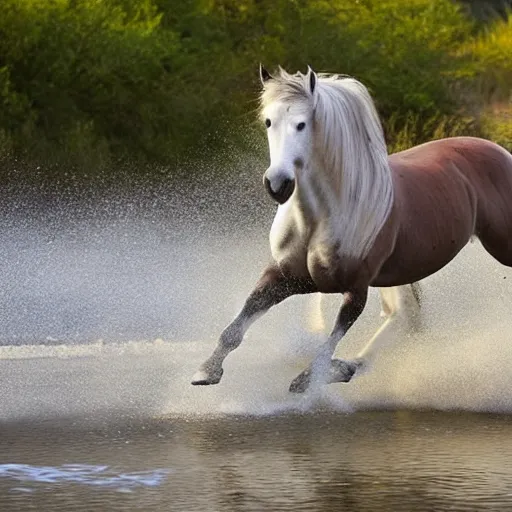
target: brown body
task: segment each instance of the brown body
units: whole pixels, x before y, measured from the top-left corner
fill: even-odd
[[[394,181],[395,201],[393,212],[369,257],[377,262],[379,253],[388,251],[391,244],[391,254],[383,263],[371,281],[372,286],[394,286],[417,281],[436,272],[452,260],[467,243],[472,235],[476,235],[490,254],[503,264],[512,266],[512,156],[499,146],[483,139],[464,137],[458,137],[435,141],[392,155],[389,159]]]
[[[308,272],[320,291],[327,293],[342,293],[369,286],[380,287],[398,286],[416,282],[436,272],[449,263],[468,242],[472,236],[477,236],[490,254],[503,264],[512,266],[512,156],[498,145],[483,139],[467,137],[454,137],[431,142],[389,156],[394,188],[394,204],[391,214],[364,261],[339,259],[337,248],[333,246],[330,260],[319,262],[312,246],[307,257]],[[288,271],[296,275],[302,275],[304,269],[286,265]]]

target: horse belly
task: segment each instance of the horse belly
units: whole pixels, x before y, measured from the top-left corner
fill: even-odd
[[[398,250],[386,261],[378,274],[371,283],[371,286],[378,287],[400,286],[417,282],[437,272],[451,262],[468,242],[469,236],[465,241],[451,246],[437,252],[430,250],[422,253],[425,256],[419,256],[421,251],[413,252],[409,246],[407,250]]]
[[[414,217],[409,218],[410,223],[409,228],[398,234],[393,252],[383,265],[371,286],[381,287],[402,285],[418,281],[440,270],[456,257],[459,252],[464,248],[474,233],[475,218],[474,207],[468,205],[466,209],[445,208],[445,215],[430,217],[430,222],[425,222],[426,218],[418,219],[414,223]]]

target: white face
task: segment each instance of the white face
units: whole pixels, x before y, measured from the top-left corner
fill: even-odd
[[[270,155],[270,165],[264,176],[269,193],[281,204],[289,198],[293,189],[297,173],[304,172],[308,166],[312,149],[312,113],[308,103],[304,102],[293,105],[282,103],[274,103],[269,105],[262,114],[267,130]]]

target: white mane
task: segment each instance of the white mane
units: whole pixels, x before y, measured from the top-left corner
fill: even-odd
[[[387,157],[387,151],[381,124],[373,102],[365,86],[355,79],[336,75],[319,75],[313,96],[309,89],[310,75],[290,75],[282,69],[279,75],[266,83],[261,98],[263,109],[274,101],[289,102],[307,102],[314,111],[315,147],[315,161],[320,168],[315,170],[314,177],[324,182],[314,184],[324,189],[326,185],[330,189],[323,199],[331,197],[336,204],[325,205],[329,215],[328,228],[339,242],[342,254],[359,258],[367,255],[390,213],[394,199],[392,179]]]

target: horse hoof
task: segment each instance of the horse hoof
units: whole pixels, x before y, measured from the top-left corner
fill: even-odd
[[[349,382],[358,369],[361,367],[359,361],[347,361],[339,359],[333,359],[331,362],[331,366],[329,378],[327,383]]]
[[[310,371],[305,371],[297,376],[292,382],[289,387],[289,392],[294,393],[304,393],[310,385]]]
[[[194,376],[191,382],[192,385],[214,385],[219,383],[223,374],[223,369],[221,368],[215,372],[208,372],[203,370],[199,370]]]

